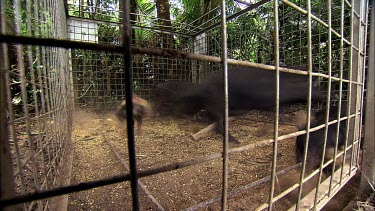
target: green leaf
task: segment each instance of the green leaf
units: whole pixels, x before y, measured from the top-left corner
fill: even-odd
[[[16,96],[12,99],[12,103],[15,105],[19,105],[22,101],[22,100],[21,96]]]

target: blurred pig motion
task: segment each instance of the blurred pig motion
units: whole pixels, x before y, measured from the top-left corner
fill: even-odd
[[[311,170],[315,169],[319,167],[322,159],[325,131],[325,127],[316,131],[310,133],[309,138],[307,155],[306,164],[306,169]],[[332,124],[328,126],[326,145],[326,150],[324,160],[326,162],[334,157],[334,151],[337,137],[338,139],[338,151],[344,147],[345,141],[346,121],[341,121],[340,124],[339,131],[337,131],[337,123]],[[306,134],[297,137],[296,142],[296,158],[298,163],[302,162],[304,153]],[[311,117],[310,122],[311,120],[310,128],[316,127],[325,123],[326,109],[324,108]],[[296,121],[296,125],[299,130],[306,130],[306,112],[295,112]],[[338,106],[336,105],[334,106],[330,106],[329,117],[329,121],[337,120],[338,116]],[[342,103],[340,116],[341,118],[347,115],[346,110],[346,103]],[[326,174],[329,168],[325,168],[324,171]],[[328,166],[332,168],[332,164]]]
[[[166,116],[171,115],[175,116],[186,115],[193,115],[199,112],[202,106],[198,100],[189,102],[182,102],[182,96],[189,95],[189,91],[190,92],[198,87],[200,85],[189,82],[182,81],[170,80],[156,86],[155,95],[155,101],[153,105],[155,112],[162,116]]]
[[[156,98],[156,107],[160,106],[166,111],[175,113],[192,114],[200,112],[202,110],[206,111],[210,120],[216,122],[216,131],[223,134],[224,93],[223,74],[221,70],[201,80],[199,84],[189,84],[182,88],[174,90],[172,95],[160,94],[166,91],[165,87],[172,87],[171,83],[162,84],[156,89],[156,93],[159,97]],[[274,109],[276,96],[275,85],[275,72],[256,68],[239,66],[232,68],[228,71],[229,107],[229,115],[232,116],[243,114],[251,109],[270,110]],[[296,103],[307,102],[308,92],[308,76],[289,73],[284,72],[280,72],[280,106]],[[312,99],[313,102],[320,102],[325,100],[325,95],[316,90],[313,90]],[[229,134],[229,141],[239,143],[234,137]],[[158,111],[162,109],[157,108]]]
[[[137,96],[138,95],[133,94],[133,99],[132,97],[133,103],[133,117],[137,124],[137,134],[140,135],[142,134],[142,122],[144,117],[147,117],[155,115],[154,114],[152,107],[149,102],[142,98]],[[120,105],[116,112],[116,116],[118,117],[120,121],[122,121],[126,120],[126,101],[124,100]]]

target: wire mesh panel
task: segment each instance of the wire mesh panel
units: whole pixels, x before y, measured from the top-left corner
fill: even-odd
[[[1,71],[5,74],[5,79],[0,82],[6,86],[6,98],[8,103],[6,107],[8,124],[10,150],[12,158],[12,167],[17,195],[26,194],[50,189],[60,185],[61,175],[65,160],[66,149],[69,143],[71,135],[71,122],[72,100],[68,61],[68,51],[61,48],[8,43],[2,43],[2,52],[4,56],[1,61],[2,65]],[[37,37],[42,38],[57,38],[66,39],[66,22],[63,9],[65,5],[50,1],[36,1],[32,2],[10,1],[2,1],[2,26],[6,26],[0,33],[5,35]],[[23,210],[46,210],[50,205],[48,200],[42,200],[22,204]]]
[[[121,100],[125,98],[123,60],[120,54],[105,52],[82,51],[78,49],[72,51],[72,68],[75,99],[75,103],[83,108],[98,110],[112,109],[118,105]],[[106,9],[102,7],[93,7],[83,4],[78,1],[68,1],[69,20],[68,24],[69,28],[70,39],[79,41],[120,45],[122,36],[122,31],[119,4],[112,4],[116,8]],[[136,94],[147,99],[152,99],[152,91],[156,85],[167,80],[174,80],[191,81],[192,77],[190,69],[192,69],[190,61],[177,58],[157,57],[145,54],[143,55],[133,55],[132,59],[133,89]],[[162,25],[165,21],[161,19],[154,18],[145,14],[138,13],[132,15],[132,45],[136,47],[149,48],[158,48],[177,49],[186,51],[190,51],[192,45],[191,38],[187,33],[191,33],[188,25],[170,22],[168,26]]]
[[[25,209],[47,209],[51,202],[46,198],[70,193],[70,209],[178,210],[183,209],[277,210],[322,209],[350,180],[360,167],[361,118],[364,84],[364,66],[368,2],[330,1],[220,1],[197,1],[189,8],[185,0],[173,5],[168,1],[161,2],[133,1],[74,1],[68,0],[65,8],[55,1],[41,1],[33,6],[26,4],[24,9],[35,18],[19,24],[20,2],[11,3],[6,8],[14,8],[15,14],[2,8],[2,26],[6,20],[17,20],[12,33],[1,30],[2,52],[7,52],[2,61],[7,97],[9,139],[18,198],[0,199],[7,206],[22,202]],[[76,159],[72,163],[72,184],[57,188],[71,135]],[[54,17],[63,17],[67,11],[67,27]],[[73,122],[71,110],[73,104],[78,105]],[[9,35],[27,35],[36,39],[14,37]],[[181,18],[178,13],[190,14]],[[44,40],[48,37],[61,40]],[[3,14],[12,14],[4,19]]]

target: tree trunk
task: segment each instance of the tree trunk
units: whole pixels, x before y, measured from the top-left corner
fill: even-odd
[[[168,0],[155,0],[157,11],[157,16],[159,25],[160,24],[159,28],[163,31],[170,31],[172,25],[170,19],[170,5]],[[173,37],[171,34],[167,33],[160,33],[159,36],[161,36],[159,40],[161,43],[157,46],[159,47],[172,49],[174,41],[173,42]],[[162,64],[162,72],[164,68],[168,74],[168,79],[174,79],[178,77],[174,75],[174,71],[173,71],[171,59],[165,58],[159,58],[155,61],[160,61],[165,60]]]
[[[168,0],[155,0],[156,5],[157,9],[157,17],[159,21],[161,31],[162,30],[171,30],[171,26],[172,26],[170,19],[170,5]],[[168,34],[162,34],[162,41],[161,46],[164,48],[173,48],[173,39],[172,35]]]

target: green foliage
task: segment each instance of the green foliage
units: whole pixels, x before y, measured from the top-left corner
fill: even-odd
[[[14,44],[8,44],[8,57],[9,83],[11,95],[9,99],[12,104],[15,117],[23,116],[24,108],[25,105],[28,109],[31,116],[36,112],[34,107],[38,106],[41,109],[42,97],[41,93],[43,89],[47,90],[47,80],[42,82],[42,86],[39,86],[39,81],[46,78],[40,70],[45,71],[46,63],[39,66],[37,61],[41,60],[40,51],[37,56],[36,46],[18,46]],[[54,26],[51,16],[48,12],[40,12],[40,8],[38,9],[37,1],[34,4],[26,0],[23,0],[19,2],[20,15],[16,17],[16,8],[13,1],[9,0],[5,0],[5,33],[15,35],[17,30],[16,26],[19,26],[19,32],[21,36],[32,36],[49,37]],[[23,89],[21,81],[25,81],[25,89]],[[24,78],[21,78],[21,73],[24,72]],[[17,18],[19,18],[20,25],[16,24],[18,22]],[[26,101],[23,100],[23,96],[26,97]],[[29,27],[31,30],[27,31]],[[35,17],[35,13],[38,15]]]
[[[230,58],[266,64],[274,64],[275,41],[274,30],[273,3],[270,2],[227,22],[228,48],[228,54]],[[307,16],[284,4],[280,3],[279,12],[279,54],[281,65],[296,68],[306,69],[308,64]],[[75,51],[76,62],[74,68],[82,72],[75,76],[83,85],[79,87],[81,100],[88,96],[105,96],[108,92],[94,91],[107,82],[107,78],[123,77],[122,58],[102,53],[98,54],[82,51]],[[161,32],[164,28],[158,25],[156,8],[154,0],[137,0],[137,8],[132,8],[137,14],[131,18],[136,20],[132,31],[133,45],[140,47],[162,47],[167,37],[172,39],[173,48],[185,51],[191,51],[194,45],[191,38],[177,35],[169,36]],[[220,22],[220,0],[169,0],[172,24],[172,30],[184,34],[192,35],[212,25]],[[171,66],[162,58],[145,55],[133,57],[134,90],[145,90],[151,84],[164,80],[165,75],[172,74],[174,70],[170,71]],[[101,0],[83,1],[84,5],[78,6],[79,0],[68,0],[69,14],[74,16],[119,23],[120,19],[118,10],[119,4],[118,0]],[[312,36],[313,66],[314,71],[324,72],[328,71],[328,37],[327,28],[313,19],[312,24]],[[221,39],[220,24],[205,31],[204,50],[206,54],[214,56],[221,56]],[[121,26],[106,24],[98,24],[98,38],[99,42],[114,44],[119,44],[122,37]],[[312,0],[312,11],[314,15],[327,23],[327,2],[319,0]],[[332,4],[332,27],[339,33],[340,27],[341,1],[334,0]],[[336,39],[332,41],[332,71],[337,73],[340,68],[339,62],[340,58],[339,51],[340,46]],[[230,16],[244,9],[244,5],[232,0],[228,0],[226,15]],[[190,71],[191,63],[176,60],[173,68],[178,70],[183,69]],[[348,39],[348,30],[351,16],[347,15],[344,17],[345,27],[345,35]],[[303,9],[307,9],[305,1],[292,0],[292,2]],[[98,73],[92,67],[95,67],[105,71]],[[123,85],[113,84],[116,88],[121,90]],[[345,59],[344,68],[348,70],[348,63]],[[349,14],[350,8],[345,8],[345,14]],[[348,58],[348,53],[345,49],[344,58]],[[337,83],[332,85],[337,88]],[[183,76],[189,77],[189,73]],[[120,93],[115,93],[117,97]]]
[[[190,23],[198,19],[201,15],[201,0],[181,0],[181,2],[183,6],[183,8],[175,8],[172,10],[174,15],[176,16],[176,21],[179,22],[183,22]]]

